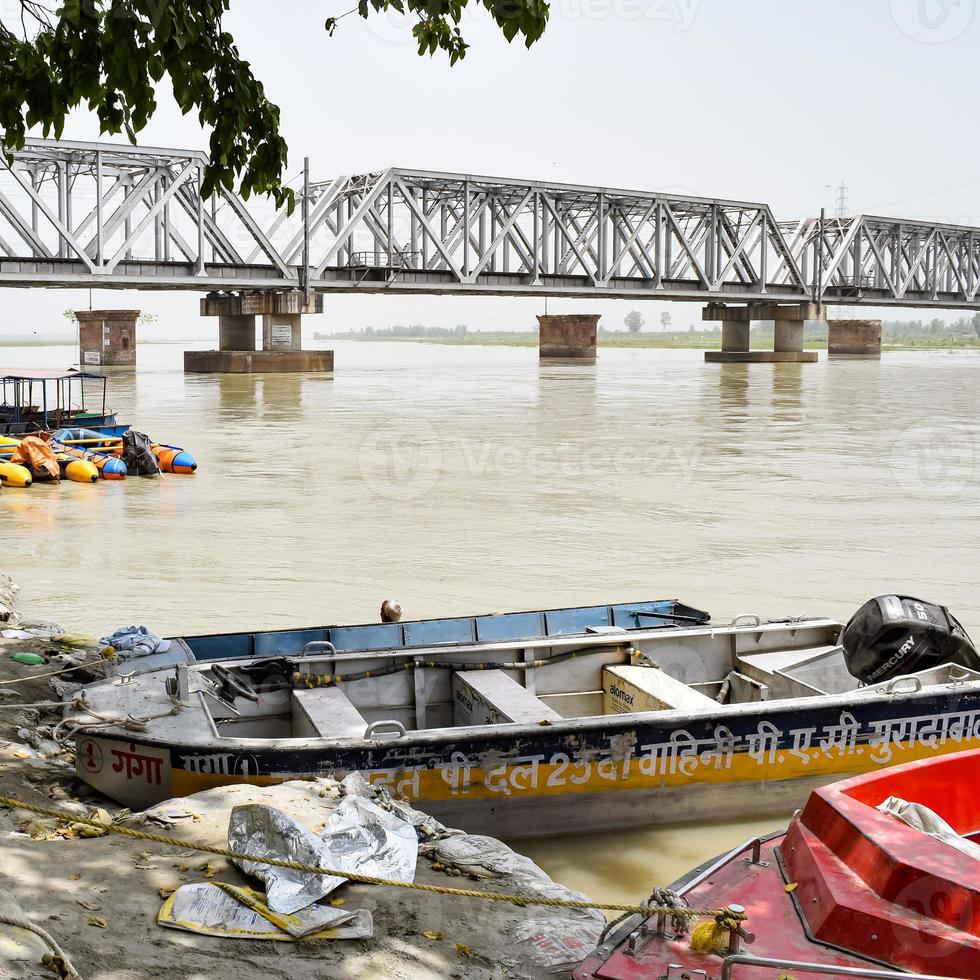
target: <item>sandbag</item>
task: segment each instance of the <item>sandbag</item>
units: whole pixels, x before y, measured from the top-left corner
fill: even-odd
[[[0,878],[0,976],[12,980],[35,980],[42,976],[54,977],[55,973],[48,973],[41,962],[51,951],[45,941],[35,933],[13,923],[30,921],[14,894],[17,884],[14,878]]]

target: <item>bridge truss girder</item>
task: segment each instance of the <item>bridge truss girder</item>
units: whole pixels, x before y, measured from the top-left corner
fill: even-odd
[[[292,215],[262,199],[247,202],[223,188],[205,202],[199,194],[206,158],[201,152],[31,139],[0,172],[0,285],[92,286],[159,289],[289,290],[304,285],[320,291],[629,297],[714,302],[838,302],[848,304],[980,308],[980,229],[876,217],[778,222],[766,204],[392,168],[309,185],[307,222],[298,206]]]

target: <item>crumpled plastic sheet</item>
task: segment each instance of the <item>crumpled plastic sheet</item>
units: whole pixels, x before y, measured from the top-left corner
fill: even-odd
[[[228,841],[230,849],[263,857],[271,857],[319,867],[325,865],[320,839],[277,808],[262,804],[247,804],[233,808],[229,822]],[[268,907],[274,911],[291,914],[317,901],[338,886],[344,880],[333,876],[320,876],[249,861],[236,861],[243,871],[265,882]]]
[[[414,880],[419,840],[414,828],[395,814],[387,812],[361,796],[352,795],[344,798],[331,815],[319,836],[313,834],[280,810],[263,804],[251,804],[234,808],[229,822],[229,848],[253,854],[378,877],[410,882]],[[338,876],[312,874],[243,860],[240,864],[243,871],[265,882],[268,907],[274,911],[292,914],[322,898],[347,880]]]
[[[122,659],[130,659],[147,655],[166,652],[170,646],[170,640],[165,640],[144,626],[129,626],[117,629],[114,633],[99,640],[99,647],[112,647]]]
[[[530,967],[547,974],[567,972],[593,950],[606,921],[598,910],[537,907],[530,907],[511,933],[511,945],[500,961],[521,971]],[[529,858],[516,852],[497,839],[479,835],[458,834],[423,845],[422,851],[435,860],[458,867],[466,873],[485,878],[507,877],[509,890],[528,896],[577,901],[589,901],[588,897],[555,882]]]
[[[45,620],[21,619],[19,624],[19,628],[29,632],[34,639],[49,640],[64,633],[64,629],[58,624],[54,622]]]
[[[892,796],[882,802],[876,809],[895,817],[914,829],[922,832],[954,848],[973,859],[980,859],[980,844],[961,836],[947,822],[931,809],[922,804],[911,802]]]

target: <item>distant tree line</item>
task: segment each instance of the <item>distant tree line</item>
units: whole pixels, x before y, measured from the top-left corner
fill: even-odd
[[[882,321],[882,332],[884,337],[952,337],[975,336],[980,338],[980,314],[973,314],[967,317],[961,317],[949,323],[939,318],[933,318],[927,321],[920,319],[904,321]]]
[[[416,324],[405,326],[396,326],[377,328],[369,326],[364,329],[364,333],[368,336],[373,336],[377,338],[393,337],[404,338],[426,338],[455,336],[459,337],[467,335],[468,329],[466,325],[458,325],[453,328]]]
[[[881,322],[883,338],[890,340],[980,338],[980,312],[948,322],[939,318],[886,321]],[[449,327],[414,324],[379,327],[368,326],[364,328],[345,332],[315,333],[315,337],[322,339],[432,339],[473,336],[465,324]],[[662,339],[707,336],[721,332],[719,323],[690,324],[687,328],[673,328],[671,313],[665,311],[660,314],[660,330],[655,334]],[[632,310],[624,317],[625,333],[639,334],[646,324],[641,312]],[[806,324],[805,341],[825,341],[827,337],[826,322],[813,321]],[[774,326],[773,321],[759,321],[752,324],[752,333],[761,339],[773,336]],[[498,331],[477,332],[476,336],[505,335],[537,336],[536,327],[523,331],[502,332]],[[598,331],[602,336],[624,332],[608,328],[600,321]],[[831,310],[831,318],[846,318],[848,314],[843,311],[836,312]]]
[[[973,339],[980,338],[980,314],[973,314],[951,321],[946,321],[940,318],[908,320],[882,321],[882,337],[886,340],[895,341],[921,339]],[[821,341],[827,339],[827,327],[824,321],[810,321],[805,324],[805,341]],[[751,329],[754,336],[765,338],[771,337],[775,331],[773,321],[760,321],[753,324]],[[830,319],[845,319],[851,316],[861,318],[860,314],[830,310]]]
[[[357,331],[337,332],[327,334],[315,333],[314,337],[326,339],[346,338],[381,339],[391,338],[408,339],[440,338],[449,337],[466,337],[468,332],[468,327],[463,324],[451,327],[428,326],[418,324],[405,326],[393,326],[377,328],[369,326]]]

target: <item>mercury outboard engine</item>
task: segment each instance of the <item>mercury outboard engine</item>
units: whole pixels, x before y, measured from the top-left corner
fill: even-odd
[[[887,595],[869,600],[857,611],[844,628],[841,638],[846,666],[852,675],[868,685],[944,664],[956,664],[980,671],[980,656],[962,625],[942,606],[907,596]]]

